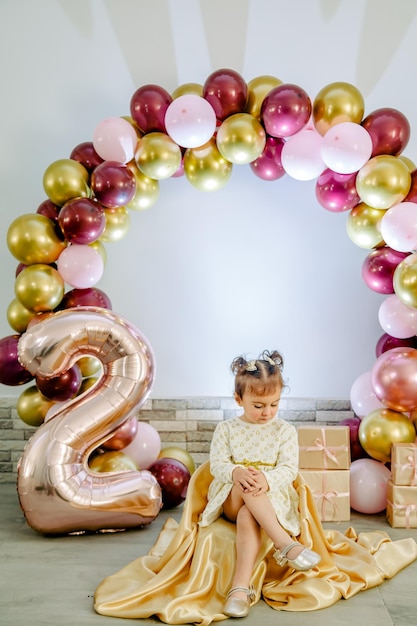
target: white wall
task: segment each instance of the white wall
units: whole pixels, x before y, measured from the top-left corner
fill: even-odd
[[[170,92],[185,82],[203,83],[212,70],[230,66],[248,80],[267,73],[304,88],[313,100],[319,89],[333,81],[347,81],[357,86],[366,100],[366,114],[385,105],[403,111],[414,130],[404,155],[416,160],[417,94],[415,84],[417,49],[417,6],[414,0],[303,0],[297,3],[278,0],[4,0],[0,2],[1,107],[0,126],[1,226],[0,265],[1,269],[0,338],[13,333],[6,319],[7,306],[14,297],[14,274],[17,263],[6,246],[7,227],[18,215],[34,212],[45,197],[42,185],[43,171],[55,160],[68,157],[74,145],[91,139],[96,125],[108,116],[128,115],[131,96],[142,84],[157,83]],[[354,245],[345,232],[346,214],[331,214],[317,204],[313,182],[299,182],[287,177],[268,183],[256,178],[247,166],[234,166],[232,180],[220,191],[208,194],[195,190],[184,178],[161,181],[159,201],[146,212],[131,212],[131,227],[122,242],[107,245],[108,259],[103,279],[97,285],[110,296],[115,310],[136,325],[149,339],[156,357],[157,374],[154,397],[229,395],[233,384],[227,367],[236,354],[256,355],[265,348],[281,348],[286,361],[286,374],[293,397],[349,397],[350,386],[375,361],[375,344],[382,332],[376,316],[383,297],[368,289],[361,278],[361,263],[368,252]],[[0,395],[18,395],[22,389],[2,386]]]

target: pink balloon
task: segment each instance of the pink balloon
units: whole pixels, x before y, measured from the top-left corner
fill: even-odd
[[[369,288],[378,293],[385,294],[394,294],[393,278],[395,270],[398,265],[409,254],[394,250],[386,246],[371,251],[362,263],[362,277]]]
[[[384,332],[394,337],[402,339],[411,337],[417,334],[417,310],[403,304],[396,294],[394,294],[387,297],[381,304],[378,313],[379,322]]]
[[[393,337],[386,333],[384,333],[377,342],[375,349],[376,357],[378,357],[385,352],[394,348],[401,347],[408,347],[417,348],[417,337],[413,336],[413,337],[401,339]]]
[[[321,155],[327,167],[338,173],[347,174],[357,172],[370,158],[372,151],[372,141],[368,131],[359,124],[351,122],[342,122],[331,127],[324,135],[321,147]]]
[[[165,125],[168,134],[179,146],[187,148],[193,148],[201,146],[210,140],[214,133],[216,128],[216,114],[211,104],[205,98],[195,95],[190,94],[180,96],[173,100],[169,105],[165,114]]]
[[[110,117],[105,119],[97,125],[93,133],[93,146],[98,155],[105,160],[115,161],[123,163],[127,163],[133,159],[138,139],[137,133],[134,128],[126,119],[119,117]]]
[[[372,153],[372,157],[378,155],[387,154],[396,156],[402,152],[408,143],[410,136],[410,125],[406,117],[398,110],[391,108],[382,108],[376,110],[368,115],[360,124],[369,132],[373,144]]]
[[[376,361],[371,370],[371,376],[372,386],[376,395],[386,407],[399,412],[411,412],[417,408],[417,349],[406,347],[398,347],[383,353]]]
[[[140,470],[148,469],[158,457],[161,450],[161,441],[158,431],[152,426],[144,422],[139,422],[136,434],[131,443],[124,448],[123,452],[136,462]]]
[[[387,500],[387,483],[391,476],[391,472],[382,462],[367,458],[361,458],[352,462],[350,468],[350,498],[351,508],[358,512],[366,514],[374,514],[382,512],[386,508]]]
[[[248,164],[253,173],[261,179],[267,181],[280,179],[286,173],[283,167],[281,159],[282,150],[284,145],[284,139],[267,136],[265,146],[261,155],[253,161]]]
[[[102,257],[95,249],[87,245],[71,244],[59,255],[57,262],[57,270],[67,284],[78,289],[83,289],[92,287],[101,279],[104,269],[104,265]]]
[[[116,208],[125,206],[132,200],[136,192],[136,181],[133,172],[125,165],[116,161],[105,161],[95,169],[91,176],[91,187],[97,200],[106,208]]]
[[[312,108],[311,100],[306,92],[299,86],[292,84],[281,84],[270,91],[265,98],[261,107],[261,119],[267,133],[272,136],[281,138],[293,136],[306,127],[310,119]]]
[[[315,192],[316,192],[316,198],[323,208],[333,212],[341,212],[349,210],[353,208],[361,201],[356,189],[356,172],[352,174],[343,174],[335,172],[327,168],[322,172],[317,180]]]
[[[417,249],[417,204],[413,202],[402,202],[386,210],[380,222],[380,232],[386,244],[395,250],[405,252]]]
[[[371,372],[369,371],[359,376],[354,382],[351,388],[350,395],[350,400],[352,409],[357,416],[361,418],[367,415],[372,411],[379,408],[384,408],[384,406],[380,400],[376,395],[372,386],[371,377]]]
[[[157,132],[165,132],[165,116],[167,108],[172,101],[172,97],[166,90],[159,86],[154,84],[148,84],[142,86],[136,90],[131,99],[130,106],[131,116],[142,133]]]
[[[322,159],[320,149],[322,140],[322,136],[315,130],[302,130],[287,139],[282,149],[281,156],[282,164],[287,174],[294,179],[304,181],[311,180],[317,177],[324,169],[324,163]]]

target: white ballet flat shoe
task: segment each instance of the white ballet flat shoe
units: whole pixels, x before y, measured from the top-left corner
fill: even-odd
[[[294,547],[301,545],[299,542],[292,542],[281,551],[277,550],[273,555],[277,563],[282,567],[288,565],[294,569],[300,571],[306,571],[316,566],[321,561],[321,556],[317,553],[305,547],[295,559],[288,559],[287,555],[290,550]]]
[[[240,618],[245,617],[248,615],[252,601],[255,600],[256,595],[253,587],[248,588],[239,586],[237,587],[231,588],[226,597],[226,602],[223,609],[224,614],[229,617]],[[239,591],[244,592],[248,595],[246,599],[230,597],[234,593]]]

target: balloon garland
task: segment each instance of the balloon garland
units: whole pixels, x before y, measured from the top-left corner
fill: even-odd
[[[52,162],[44,173],[43,186],[47,197],[34,214],[19,216],[9,227],[6,240],[10,251],[19,263],[16,271],[15,298],[8,307],[7,319],[15,333],[0,340],[0,383],[19,386],[35,379],[36,385],[22,392],[16,408],[23,421],[38,427],[57,402],[70,401],[86,389],[88,377],[97,370],[95,357],[85,356],[67,370],[46,378],[28,370],[19,358],[19,344],[32,323],[43,317],[82,307],[112,308],[109,296],[96,287],[105,269],[105,242],[118,241],[127,234],[130,210],[145,210],[157,202],[160,180],[184,175],[192,186],[203,192],[217,191],[229,181],[234,165],[248,165],[252,174],[265,181],[277,180],[285,175],[301,181],[314,179],[316,200],[326,211],[347,213],[347,233],[354,244],[370,251],[362,266],[362,277],[370,289],[387,296],[380,307],[378,316],[383,333],[376,347],[376,365],[354,382],[350,396],[352,408],[360,420],[359,439],[366,454],[383,463],[389,462],[392,443],[414,441],[416,435],[417,397],[417,170],[413,162],[402,154],[410,138],[410,123],[398,109],[380,108],[365,116],[365,102],[357,87],[345,82],[334,82],[322,88],[313,101],[302,88],[268,75],[258,76],[247,83],[239,73],[229,68],[212,72],[203,85],[187,82],[171,94],[156,84],[143,85],[131,96],[129,116],[106,118],[96,126],[91,140],[75,146],[69,157]]]

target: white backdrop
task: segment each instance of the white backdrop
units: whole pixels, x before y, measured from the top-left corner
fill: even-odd
[[[9,224],[19,215],[34,212],[46,197],[42,185],[43,172],[55,159],[67,158],[75,145],[91,139],[97,123],[110,116],[129,115],[130,99],[138,86],[155,82],[170,92],[185,82],[203,83],[213,70],[229,67],[239,72],[246,81],[267,73],[306,89],[312,100],[323,86],[335,81],[349,81],[362,92],[366,104],[365,115],[380,107],[395,107],[406,115],[412,127],[411,141],[403,154],[416,161],[417,93],[414,82],[417,53],[417,6],[414,0],[304,0],[294,4],[276,0],[12,0],[0,0],[1,105],[0,127],[1,225],[0,338],[13,333],[6,320],[7,306],[14,297],[15,260],[7,248],[6,235]],[[353,381],[375,363],[375,344],[383,332],[378,322],[378,309],[384,297],[371,291],[361,279],[361,264],[369,251],[358,248],[346,235],[346,214],[330,214],[315,200],[314,181],[298,182],[286,176],[275,182],[260,181],[247,166],[234,166],[231,179],[222,190],[212,193],[198,192],[184,177],[161,181],[159,201],[147,211],[130,213],[131,225],[123,241],[106,245],[108,260],[99,287],[111,297],[114,311],[128,318],[149,340],[156,357],[155,397],[209,396],[230,395],[233,386],[228,364],[239,353],[255,356],[265,348],[282,350],[292,397],[348,397]],[[0,386],[1,395],[19,395],[22,388]]]

